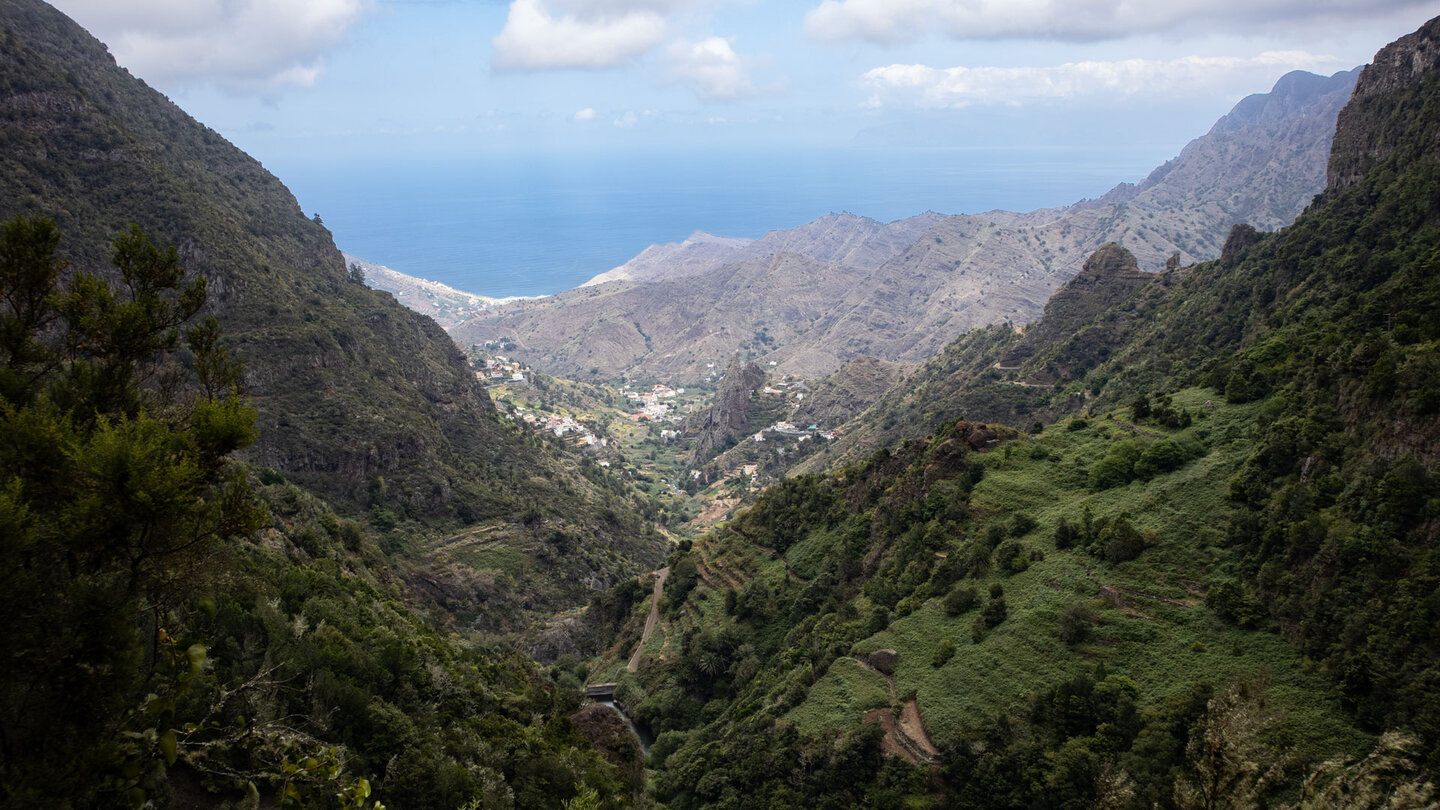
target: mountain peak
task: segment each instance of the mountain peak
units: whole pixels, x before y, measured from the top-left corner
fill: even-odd
[[[1269,126],[1283,120],[1297,107],[1311,103],[1328,93],[1341,89],[1348,90],[1354,86],[1359,68],[1338,72],[1328,77],[1301,70],[1291,71],[1280,78],[1269,92],[1253,94],[1241,100],[1211,128],[1211,134],[1217,134],[1237,131],[1248,125]]]

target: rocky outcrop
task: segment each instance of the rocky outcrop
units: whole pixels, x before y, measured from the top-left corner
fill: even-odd
[[[867,655],[867,661],[872,668],[886,676],[893,676],[895,666],[898,661],[898,651],[891,649],[879,649]]]
[[[815,424],[824,428],[832,428],[843,424],[856,417],[902,377],[902,367],[873,357],[861,356],[852,359],[833,374],[817,382],[791,416],[791,421],[801,426]]]
[[[1333,191],[1350,187],[1361,181],[1372,168],[1397,155],[1406,160],[1440,157],[1440,138],[1432,126],[1436,113],[1434,106],[1423,102],[1424,87],[1440,81],[1440,17],[1377,52],[1372,64],[1365,67],[1356,83],[1351,103],[1338,115],[1333,149],[1329,160],[1327,189]]]
[[[1045,307],[1042,320],[1031,327],[1025,336],[1001,362],[1002,369],[1017,366],[1034,354],[1037,348],[1067,337],[1091,322],[1098,314],[1129,297],[1156,277],[1139,269],[1134,255],[1120,245],[1112,243],[1101,247],[1086,262],[1082,270],[1053,295]]]
[[[724,374],[712,405],[704,411],[691,417],[685,424],[686,432],[696,436],[690,460],[691,465],[702,464],[732,446],[752,431],[746,416],[751,397],[766,380],[766,373],[758,365],[735,360]]]

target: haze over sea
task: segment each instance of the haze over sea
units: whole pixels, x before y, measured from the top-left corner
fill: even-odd
[[[1102,195],[1120,181],[1137,182],[1164,159],[1165,153],[1132,149],[1105,151],[1029,147],[1012,149],[849,149],[714,153],[672,152],[615,152],[599,160],[594,154],[494,155],[460,159],[397,158],[384,162],[322,161],[270,166],[296,195],[306,213],[319,213],[341,249],[372,262],[474,293],[496,297],[545,295],[571,288],[632,258],[650,244],[683,240],[697,229],[722,236],[757,237],[770,230],[795,227],[830,213],[845,211],[887,222],[932,210],[945,214],[1055,207]]]

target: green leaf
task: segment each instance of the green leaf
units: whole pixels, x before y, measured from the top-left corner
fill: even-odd
[[[174,729],[170,729],[162,733],[159,740],[159,745],[167,765],[174,765],[177,758],[177,744],[176,733]]]
[[[207,650],[202,644],[194,644],[187,649],[186,654],[190,667],[190,673],[192,677],[198,674],[207,656]]]

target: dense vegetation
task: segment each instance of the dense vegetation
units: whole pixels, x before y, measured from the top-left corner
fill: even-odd
[[[1427,74],[1365,103],[1377,116],[1378,157],[1358,183],[1333,185],[1293,226],[1272,235],[1237,226],[1220,260],[1143,279],[1127,271],[1118,246],[1100,251],[1089,284],[1122,283],[1114,295],[1073,295],[1054,313],[1077,323],[1064,329],[985,329],[960,339],[865,417],[861,438],[922,437],[826,476],[800,476],[767,492],[755,508],[671,560],[666,636],[637,676],[616,673],[635,712],[661,732],[654,751],[657,796],[672,806],[1190,806],[1333,805],[1347,792],[1355,805],[1427,806],[1440,756],[1440,505],[1436,447],[1440,445],[1440,196],[1440,160],[1433,148],[1440,79]],[[902,731],[913,698],[935,751]],[[958,416],[1027,426],[1030,438],[985,429]]]
[[[656,628],[629,672],[651,592],[630,575],[659,560],[658,507],[598,466],[555,455],[542,438],[503,425],[456,350],[436,330],[351,280],[325,234],[259,166],[118,71],[99,45],[42,3],[1,0],[5,213],[53,210],[62,221],[19,217],[0,227],[0,629],[0,802],[7,806],[558,807],[996,807],[1433,807],[1440,748],[1440,286],[1440,77],[1371,83],[1338,141],[1366,151],[1294,226],[1272,235],[1237,226],[1220,261],[1145,277],[1119,246],[1105,247],[1024,337],[1005,326],[969,333],[863,418],[843,467],[782,482],[720,530],[671,553]],[[515,632],[539,611],[570,606],[558,626],[612,643],[594,665],[565,654],[546,673],[516,650]],[[614,680],[629,712],[657,733],[645,774],[636,743],[610,714],[579,707],[584,680]]]
[[[41,0],[0,1],[0,132],[0,219],[42,216],[54,219],[63,232],[56,252],[78,269],[106,277],[110,237],[136,222],[157,240],[174,245],[182,266],[209,279],[205,310],[220,323],[234,351],[248,358],[243,380],[254,408],[256,435],[241,457],[324,497],[337,510],[376,529],[390,555],[404,557],[415,582],[428,583],[472,618],[485,602],[491,630],[523,629],[533,610],[556,610],[588,599],[588,581],[609,584],[653,567],[663,556],[663,544],[628,489],[562,459],[502,422],[460,351],[437,325],[351,277],[324,226],[302,212],[293,195],[256,161],[117,66],[102,44]],[[483,589],[452,573],[453,557],[437,561],[434,553],[467,527],[488,527],[485,540],[507,564],[485,565],[484,555],[457,555],[487,572]]]
[[[58,229],[47,220],[13,220],[0,231],[0,436],[0,510],[5,658],[0,677],[0,795],[7,806],[112,805],[220,794],[243,805],[261,795],[284,806],[362,806],[373,795],[396,807],[553,807],[582,795],[593,807],[625,801],[636,787],[574,731],[566,718],[577,702],[561,698],[518,654],[468,649],[421,617],[369,531],[267,470],[256,476],[227,457],[254,439],[254,410],[239,393],[242,365],[228,350],[213,318],[185,326],[206,301],[206,281],[183,273],[173,248],[159,248],[135,228],[114,240],[115,285],[79,271],[62,284]]]

